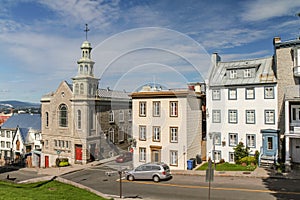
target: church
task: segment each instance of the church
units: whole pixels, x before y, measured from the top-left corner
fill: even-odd
[[[43,147],[41,159],[41,167],[51,167],[56,165],[56,159],[67,159],[70,164],[78,163],[85,164],[92,161],[107,158],[118,155],[123,151],[128,151],[132,140],[131,99],[126,91],[113,91],[109,89],[103,89],[99,88],[99,78],[95,77],[94,72],[94,62],[91,58],[92,47],[86,36],[86,40],[81,44],[81,57],[77,62],[77,72],[76,76],[72,78],[72,84],[66,81],[62,81],[54,92],[42,96],[41,101],[41,109],[42,121],[41,125],[43,142]],[[85,33],[89,30],[86,25]]]

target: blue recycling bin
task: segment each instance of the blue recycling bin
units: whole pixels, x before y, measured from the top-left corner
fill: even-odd
[[[194,161],[192,160],[187,160],[187,168],[188,170],[192,170],[193,169],[193,165]]]

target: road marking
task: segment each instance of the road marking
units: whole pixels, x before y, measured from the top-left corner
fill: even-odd
[[[280,191],[262,190],[255,189],[239,188],[233,188],[215,187],[211,187],[211,190],[215,190],[232,191],[238,191],[251,192],[270,193],[290,194],[296,195],[300,195],[300,192],[296,192]],[[142,181],[131,181],[125,180],[121,182],[128,182],[140,184],[155,185],[160,184],[158,185],[173,187],[187,188],[196,189],[207,189],[210,187],[206,186],[188,185],[183,185],[164,183],[156,183],[149,181],[150,182]]]

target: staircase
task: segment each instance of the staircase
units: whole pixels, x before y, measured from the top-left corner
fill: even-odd
[[[275,163],[275,157],[273,156],[268,156],[262,155],[260,158],[260,167],[267,169],[273,168]]]

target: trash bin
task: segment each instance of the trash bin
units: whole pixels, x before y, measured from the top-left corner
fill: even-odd
[[[197,154],[196,157],[196,162],[197,164],[201,164],[202,162],[201,155]]]
[[[192,170],[193,168],[193,162],[195,161],[191,160],[187,160],[187,168],[188,170]]]
[[[196,158],[190,158],[191,161],[192,159],[192,165],[194,169],[196,166]]]

